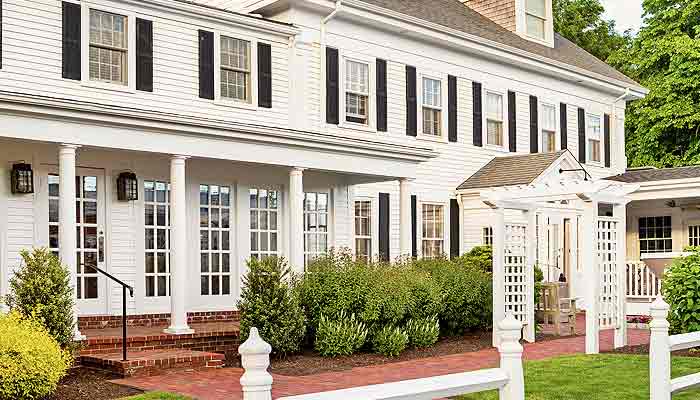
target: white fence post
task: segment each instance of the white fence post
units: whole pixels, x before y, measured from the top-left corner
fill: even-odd
[[[260,336],[257,328],[253,327],[250,332],[249,338],[240,346],[238,351],[241,356],[241,360],[244,373],[240,379],[244,400],[272,400],[272,389],[273,377],[267,370],[270,364],[269,357],[272,350],[270,345],[263,340]]]
[[[525,396],[523,366],[522,361],[523,347],[519,341],[521,337],[522,323],[515,318],[512,312],[508,311],[506,318],[499,325],[501,336],[501,342],[499,346],[500,360],[500,368],[508,374],[509,380],[505,387],[500,392],[502,400],[524,400]]]
[[[670,308],[661,295],[651,304],[651,312],[652,320],[650,324],[651,335],[650,340],[649,366],[650,374],[650,400],[671,400],[671,358],[669,332],[670,325],[667,319]]]

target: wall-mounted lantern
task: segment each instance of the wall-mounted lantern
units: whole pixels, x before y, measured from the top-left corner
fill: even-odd
[[[20,163],[13,164],[11,174],[11,192],[14,194],[29,194],[34,193],[33,172],[31,165],[22,162]]]
[[[138,182],[136,174],[132,172],[121,172],[117,180],[117,192],[119,201],[134,201],[138,200]]]

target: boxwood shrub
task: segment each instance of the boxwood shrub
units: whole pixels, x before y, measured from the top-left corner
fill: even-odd
[[[665,272],[663,279],[662,292],[665,300],[670,306],[669,321],[671,324],[671,331],[676,334],[694,332],[700,330],[700,253],[697,249],[692,254],[675,259]]]

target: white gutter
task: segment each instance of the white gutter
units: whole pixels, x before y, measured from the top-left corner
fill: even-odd
[[[319,114],[320,116],[320,123],[323,131],[326,131],[326,91],[327,89],[325,84],[326,78],[326,43],[327,23],[333,19],[339,12],[342,5],[342,0],[337,0],[335,3],[335,8],[331,13],[321,20],[320,27],[320,47],[321,55],[320,60],[321,82],[321,102],[322,106]]]

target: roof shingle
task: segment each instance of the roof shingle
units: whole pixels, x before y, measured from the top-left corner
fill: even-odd
[[[683,179],[687,179],[700,178],[700,166],[689,166],[687,167],[683,167],[656,169],[651,168],[647,169],[630,170],[624,173],[606,178],[604,179],[628,183],[639,183],[657,181]]]
[[[541,153],[501,157],[496,157],[469,178],[458,187],[457,190],[470,189],[475,189],[521,185],[526,185],[531,183],[538,177],[551,165],[564,154],[568,150],[564,150],[554,153]]]

